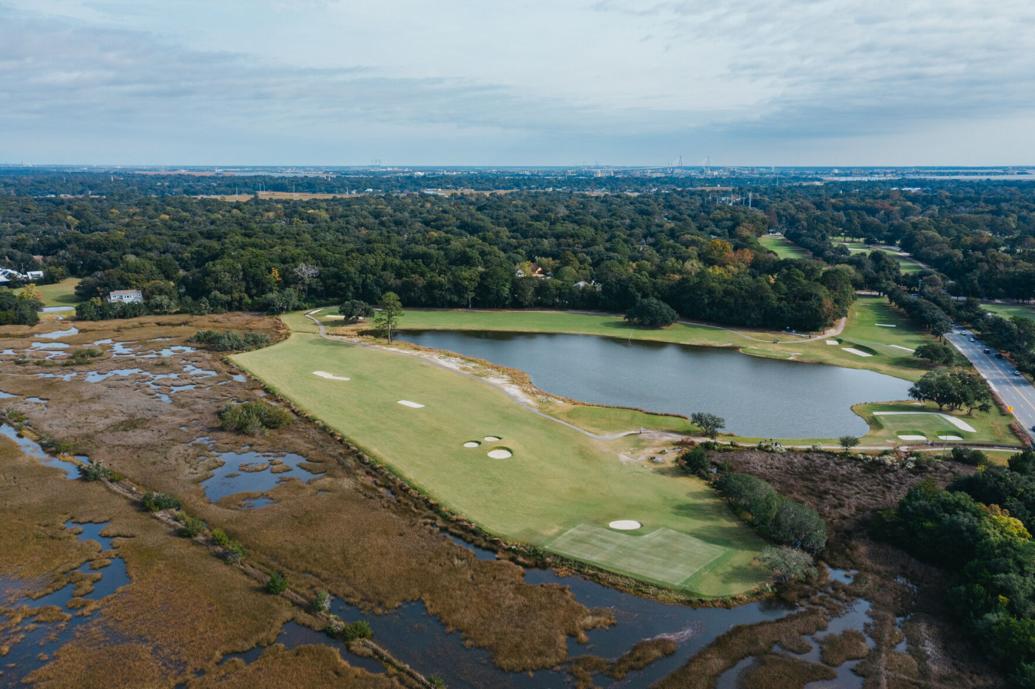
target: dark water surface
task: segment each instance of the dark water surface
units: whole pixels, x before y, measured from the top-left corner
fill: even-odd
[[[479,358],[527,372],[537,386],[545,391],[585,402],[624,406],[688,415],[699,410],[725,417],[727,431],[747,436],[797,438],[831,438],[847,435],[861,436],[868,431],[867,424],[850,410],[853,403],[907,399],[910,382],[870,371],[759,358],[728,350],[577,335],[491,333],[462,331],[409,331],[398,334],[402,340]]]

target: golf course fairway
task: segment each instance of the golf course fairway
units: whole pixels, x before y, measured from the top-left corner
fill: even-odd
[[[450,509],[506,540],[523,542],[633,578],[704,598],[730,597],[751,591],[766,581],[766,574],[754,561],[765,543],[732,515],[721,498],[701,480],[639,462],[622,462],[620,455],[634,439],[601,440],[537,414],[491,383],[444,367],[410,353],[329,340],[298,328],[288,339],[271,347],[233,356],[234,360],[308,413],[328,424],[365,452]],[[631,520],[643,525],[634,531],[608,529],[610,522]],[[295,325],[299,319],[294,315],[284,320]]]

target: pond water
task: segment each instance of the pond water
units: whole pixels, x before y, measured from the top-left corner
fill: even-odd
[[[23,687],[21,680],[35,670],[45,665],[56,651],[74,638],[80,627],[94,619],[97,613],[80,614],[78,608],[66,608],[74,596],[75,584],[70,584],[39,598],[24,596],[9,600],[10,594],[19,590],[17,581],[0,579],[0,601],[5,601],[13,608],[24,606],[35,609],[56,605],[71,616],[67,622],[38,622],[31,618],[22,622],[14,632],[23,632],[25,636],[17,636],[4,658],[4,670],[0,675],[0,687]],[[116,555],[103,567],[95,570],[88,561],[79,566],[77,571],[87,574],[100,574],[91,591],[80,598],[90,601],[97,601],[116,592],[120,588],[130,583],[124,560]],[[95,541],[103,552],[114,554],[112,539],[99,535],[109,523],[77,523],[69,520],[64,526],[69,529],[78,529],[77,539],[81,541]]]
[[[410,331],[400,333],[398,339],[483,359],[527,372],[537,386],[549,392],[585,402],[623,406],[688,415],[699,410],[717,414],[726,420],[726,431],[748,436],[802,438],[860,436],[868,432],[867,424],[850,410],[853,403],[907,399],[910,382],[870,371],[823,365],[812,365],[748,356],[729,350],[575,335],[491,333],[446,331]]]
[[[278,454],[248,451],[240,453],[230,452],[219,453],[219,457],[224,463],[213,471],[212,475],[201,483],[207,499],[212,502],[217,502],[226,496],[244,492],[255,493],[263,493],[272,489],[283,479],[295,478],[307,482],[315,478],[314,474],[299,466],[307,461],[303,456],[291,453]],[[269,501],[253,500],[245,507],[256,508],[269,504]]]
[[[0,435],[5,436],[15,442],[24,454],[37,460],[47,466],[58,469],[64,472],[67,479],[76,480],[79,476],[79,470],[78,465],[72,462],[64,461],[46,452],[38,442],[19,434],[15,428],[8,424],[0,424]]]

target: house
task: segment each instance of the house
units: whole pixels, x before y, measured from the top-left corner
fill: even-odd
[[[29,281],[35,281],[40,280],[44,278],[44,271],[36,270],[29,270],[25,275]]]
[[[134,289],[126,290],[114,290],[109,293],[108,298],[108,303],[143,303],[144,299],[142,291]]]
[[[529,277],[541,279],[546,278],[546,275],[541,266],[533,262],[530,262],[520,265],[515,272],[515,276],[519,278]]]

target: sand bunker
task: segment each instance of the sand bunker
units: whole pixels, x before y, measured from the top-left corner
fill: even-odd
[[[512,457],[513,453],[509,449],[501,448],[495,448],[497,449],[490,450],[487,454],[487,456],[493,459],[508,459]]]
[[[471,440],[473,441],[468,441],[463,443],[463,447],[466,448],[474,448],[479,447],[481,443],[478,441]]]
[[[843,351],[845,351],[857,356],[864,357],[870,357],[873,356],[869,353],[855,348],[849,347],[842,347]]]
[[[826,345],[828,345],[835,346],[840,344],[841,343],[837,340],[829,339],[825,341]]]
[[[616,520],[611,522],[607,525],[612,529],[622,531],[630,531],[639,529],[643,526],[639,521],[633,520]]]
[[[350,381],[349,377],[340,376],[324,371],[313,371],[313,375],[324,379],[336,381]]]
[[[875,325],[879,327],[888,328],[895,328],[898,326],[894,324],[876,323]]]
[[[890,347],[902,350],[911,353],[912,353],[916,350],[900,345],[892,344],[888,346]]]
[[[940,440],[947,441],[960,441],[964,439],[961,436],[955,435],[939,435],[937,436]]]
[[[482,438],[486,442],[496,442],[501,440],[502,438],[498,436],[489,435]]]
[[[415,402],[407,400],[399,400],[397,403],[404,406],[415,409],[423,408],[425,405]]]
[[[925,441],[928,439],[922,435],[910,435],[900,435],[896,436],[901,440],[910,441]]]

